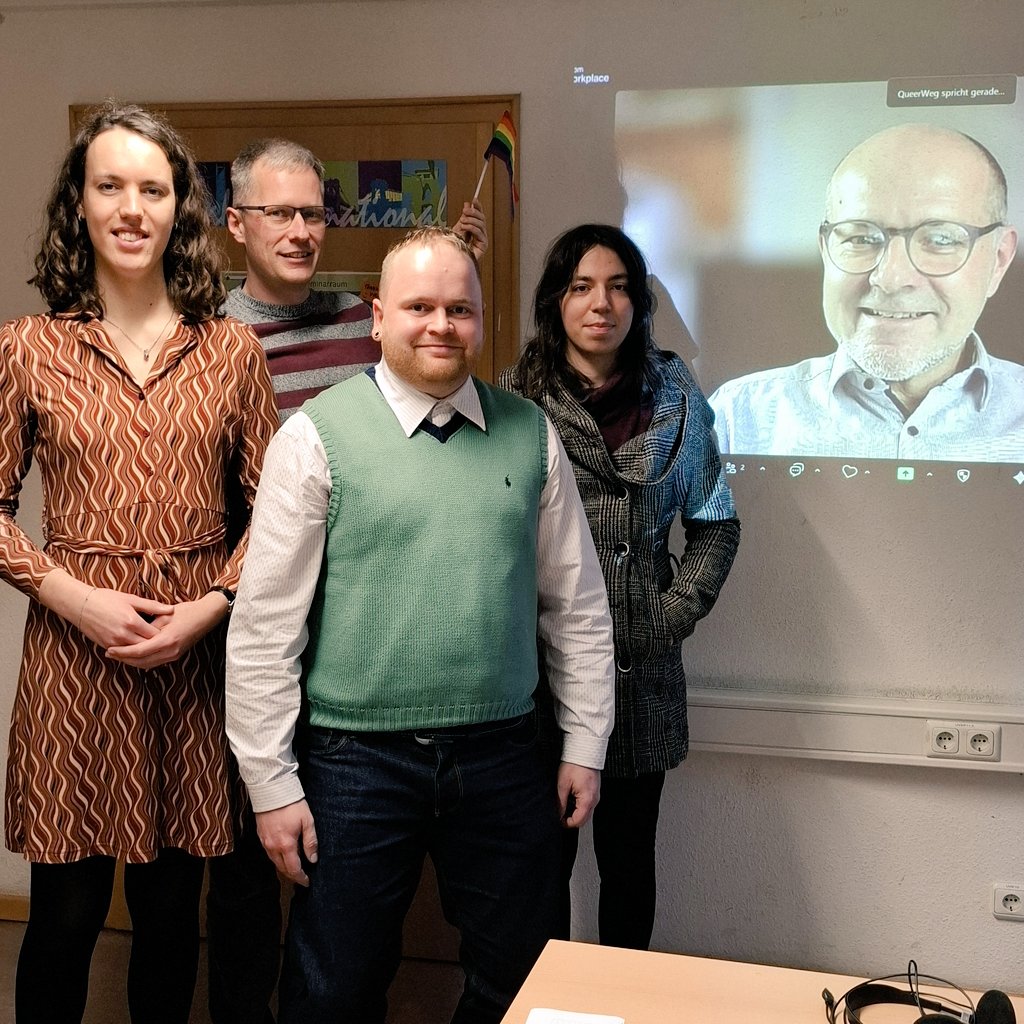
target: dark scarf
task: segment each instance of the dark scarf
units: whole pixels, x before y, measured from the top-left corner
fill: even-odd
[[[593,388],[581,388],[574,394],[582,406],[592,417],[598,427],[609,453],[613,453],[629,440],[643,433],[651,423],[653,412],[650,396],[641,396],[636,387],[632,386],[621,373],[614,373],[603,385]]]

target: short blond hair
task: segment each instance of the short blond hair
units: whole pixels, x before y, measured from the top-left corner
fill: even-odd
[[[409,232],[389,249],[383,260],[379,284],[379,292],[383,293],[392,265],[397,254],[405,249],[416,246],[428,248],[432,248],[440,244],[449,244],[470,261],[478,281],[482,284],[479,265],[475,255],[468,242],[461,235],[450,228],[439,226],[429,226],[415,229]]]
[[[316,174],[323,188],[325,170],[321,161],[307,148],[291,140],[277,137],[267,137],[251,141],[239,153],[231,165],[232,203],[248,202],[255,198],[255,168],[260,162],[270,170],[298,171],[311,170]]]

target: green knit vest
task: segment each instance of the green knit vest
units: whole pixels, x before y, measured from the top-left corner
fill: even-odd
[[[362,374],[321,393],[302,407],[318,431],[327,454],[332,482],[323,565],[308,620],[309,641],[304,659],[304,688],[311,724],[350,731],[383,731],[464,725],[505,719],[529,710],[537,677],[536,630],[537,609],[536,538],[540,494],[546,478],[547,434],[543,417],[533,404],[476,381],[486,421],[486,432],[467,422],[444,443],[420,429],[409,439],[371,377]]]

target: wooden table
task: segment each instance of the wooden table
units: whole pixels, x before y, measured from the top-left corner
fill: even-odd
[[[822,990],[827,987],[837,999],[863,978],[663,953],[642,952],[553,940],[548,944],[505,1017],[502,1024],[524,1024],[532,1007],[621,1016],[627,1024],[824,1024],[826,1018]],[[920,1016],[912,1006],[877,1006],[865,1008],[860,1015],[865,1024],[909,1024]],[[1012,998],[1018,1021],[1024,1024],[1024,998]]]

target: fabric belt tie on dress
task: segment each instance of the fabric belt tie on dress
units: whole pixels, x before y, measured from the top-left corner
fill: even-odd
[[[223,540],[226,532],[224,525],[220,524],[210,530],[179,544],[160,547],[133,547],[80,538],[65,537],[50,535],[47,542],[47,547],[64,549],[79,554],[91,554],[113,557],[136,558],[140,560],[139,573],[141,585],[151,594],[159,594],[161,581],[168,581],[177,589],[179,578],[172,556],[215,546]]]

